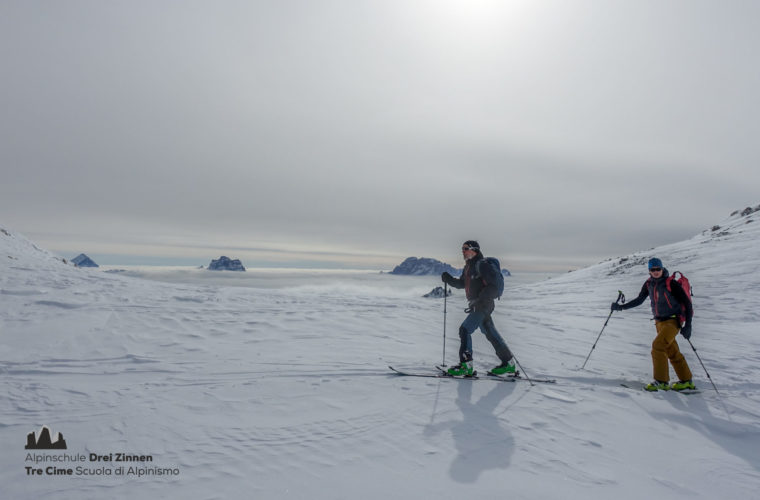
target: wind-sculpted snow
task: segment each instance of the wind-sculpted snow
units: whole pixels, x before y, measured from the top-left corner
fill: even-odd
[[[443,301],[422,298],[440,279],[371,274],[282,273],[282,279],[259,278],[254,288],[233,275],[235,286],[223,286],[188,271],[191,283],[169,283],[74,267],[4,227],[0,232],[0,432],[4,450],[0,463],[2,498],[24,499],[137,498],[301,498],[317,499],[456,498],[605,499],[754,498],[760,479],[760,338],[757,334],[760,288],[759,215],[735,215],[687,241],[619,257],[541,283],[520,285],[512,278],[493,318],[528,375],[557,378],[556,386],[392,376],[386,365],[423,369],[442,362]],[[651,380],[650,344],[655,334],[647,306],[613,314],[584,371],[579,371],[620,289],[633,298],[646,278],[645,259],[657,255],[669,269],[686,273],[694,288],[695,317],[692,340],[721,394],[714,392],[689,344],[678,337],[701,394],[647,393],[622,387]],[[68,453],[152,455],[154,467],[180,471],[177,475],[83,476],[45,475],[48,465],[27,463],[27,436],[45,426],[64,435]],[[465,301],[460,291],[448,298],[446,362],[454,362]],[[475,369],[484,370],[498,363],[491,347],[480,333],[474,334]],[[117,463],[88,463],[87,468],[115,469]],[[28,475],[27,466],[42,467],[41,477]]]

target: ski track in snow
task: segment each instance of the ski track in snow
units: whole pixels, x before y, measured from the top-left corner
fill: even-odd
[[[745,223],[749,217],[734,217],[721,224],[725,237],[706,232],[690,240],[629,256],[627,262],[655,255],[688,276],[696,291],[693,342],[721,393],[716,394],[687,341],[679,340],[701,394],[649,393],[621,387],[621,382],[636,387],[651,380],[650,345],[654,335],[647,305],[613,315],[583,371],[579,370],[602,326],[619,288],[634,299],[647,275],[644,266],[612,260],[544,282],[508,288],[495,313],[495,322],[529,376],[557,378],[557,385],[404,377],[392,374],[386,365],[425,371],[441,361],[442,301],[395,294],[377,287],[337,284],[264,289],[162,283],[71,267],[12,232],[0,233],[0,433],[5,449],[0,476],[4,498],[321,498],[452,497],[556,499],[563,498],[753,498],[760,483],[760,340],[756,334],[760,298],[758,225]],[[44,425],[63,433],[73,453],[122,451],[154,455],[157,465],[180,468],[180,476],[166,478],[62,477],[25,477],[26,434]],[[447,362],[455,361],[462,297],[449,298]],[[474,335],[476,369],[485,370],[498,361],[480,332]]]

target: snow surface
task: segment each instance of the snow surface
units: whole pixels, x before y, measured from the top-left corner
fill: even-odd
[[[0,228],[0,421],[0,498],[354,499],[421,498],[600,499],[757,498],[760,485],[760,337],[757,332],[760,298],[760,213],[734,216],[690,240],[610,260],[545,282],[508,286],[494,319],[529,376],[557,378],[557,385],[401,377],[391,374],[386,365],[423,370],[442,360],[443,301],[419,296],[439,283],[404,277],[325,279],[269,288],[159,282],[91,269],[76,269],[7,228]],[[654,255],[691,278],[695,308],[693,341],[721,395],[713,389],[688,343],[678,337],[701,394],[651,393],[620,387],[621,382],[640,384],[651,380],[650,344],[655,334],[647,305],[613,315],[584,371],[579,370],[600,330],[619,288],[633,299],[646,278],[645,260]],[[26,454],[60,455],[61,450],[25,450],[26,436],[45,425],[66,439],[69,454],[151,454],[154,463],[28,463]],[[178,476],[31,476],[25,466],[114,470],[120,465],[177,469]],[[464,299],[460,293],[448,299],[447,359],[454,361]],[[476,368],[484,370],[498,361],[484,336],[474,334]]]

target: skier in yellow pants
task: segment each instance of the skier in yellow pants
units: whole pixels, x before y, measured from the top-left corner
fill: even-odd
[[[650,277],[644,284],[637,298],[625,304],[612,303],[611,310],[622,310],[640,306],[649,296],[656,326],[657,334],[652,344],[652,356],[654,381],[645,387],[648,391],[695,389],[692,379],[692,373],[676,341],[676,337],[679,332],[687,339],[691,337],[693,309],[689,298],[679,283],[673,279],[668,279],[669,275],[659,258],[651,258],[648,264]],[[668,361],[670,362],[680,380],[670,386]],[[679,316],[685,310],[685,323],[682,328]]]

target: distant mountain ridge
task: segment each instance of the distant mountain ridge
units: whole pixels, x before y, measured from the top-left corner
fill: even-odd
[[[93,267],[95,268],[100,267],[94,261],[85,254],[81,253],[76,257],[71,260],[72,263],[78,267]]]
[[[422,276],[429,275],[439,275],[444,272],[448,272],[453,276],[460,276],[463,270],[437,260],[430,258],[424,258],[410,257],[394,268],[389,274]],[[504,276],[511,276],[511,273],[506,269],[500,270]]]
[[[416,276],[433,275],[439,275],[444,272],[448,272],[453,275],[457,276],[461,274],[461,269],[457,269],[452,266],[432,258],[425,258],[409,257],[399,265],[392,270],[389,274],[402,275],[412,275]]]
[[[216,270],[239,271],[245,271],[245,267],[244,267],[239,259],[231,259],[225,256],[221,256],[220,259],[212,260],[207,269],[210,270]]]

